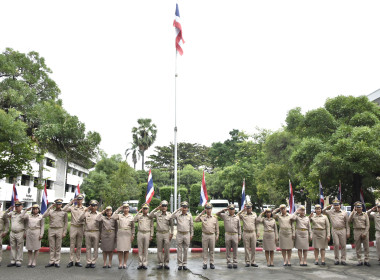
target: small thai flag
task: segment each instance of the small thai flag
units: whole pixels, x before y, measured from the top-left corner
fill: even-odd
[[[320,180],[319,179],[319,183],[320,197],[320,203],[322,210],[324,207],[324,202],[323,189],[322,185]]]
[[[14,183],[12,192],[11,201],[11,206],[14,206],[15,205],[15,201],[18,201],[18,196],[16,187],[16,183]]]
[[[152,200],[154,193],[153,179],[152,178],[151,170],[149,170],[148,182],[147,186],[146,203],[150,203],[151,199]]]
[[[341,182],[339,179],[339,184],[338,195],[338,199],[340,202],[341,204],[342,202],[342,195],[341,186]]]
[[[245,192],[245,178],[243,181],[242,191],[241,206],[241,210],[242,210],[244,209],[246,197]]]
[[[206,204],[208,200],[208,196],[207,191],[205,180],[205,174],[203,170],[203,175],[201,187],[200,200],[200,204],[201,206],[205,206],[205,204]]]
[[[364,198],[364,194],[362,188],[360,190],[360,200],[362,203],[363,212],[366,212],[366,208]]]
[[[289,213],[292,214],[295,212],[295,208],[294,199],[293,190],[290,179],[289,182]]]
[[[181,46],[185,43],[182,36],[182,29],[180,21],[180,15],[179,10],[178,3],[176,3],[175,19],[174,20],[173,25],[175,28],[176,36],[175,41],[175,45],[177,52],[181,55],[183,55],[183,51]]]
[[[47,193],[46,182],[45,180],[45,185],[42,196],[41,209],[41,214],[42,214],[47,210],[48,202]]]

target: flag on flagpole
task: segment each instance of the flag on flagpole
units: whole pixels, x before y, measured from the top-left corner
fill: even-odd
[[[15,201],[18,201],[18,196],[16,187],[16,183],[14,183],[12,192],[11,201],[11,206],[14,206],[15,205]]]
[[[289,213],[292,214],[295,212],[295,208],[294,199],[293,190],[290,179],[289,182]]]
[[[151,170],[150,168],[149,172],[147,188],[146,201],[146,203],[150,203],[153,197],[154,193],[154,189],[152,175]]]
[[[45,185],[42,196],[41,209],[41,214],[45,214],[43,213],[47,210],[48,202],[47,193],[46,182],[45,180]]]
[[[175,45],[177,52],[181,55],[183,55],[182,45],[185,43],[182,36],[182,29],[180,21],[180,15],[179,10],[178,3],[176,3],[175,18],[173,24],[173,25],[175,28],[176,35],[175,40]]]
[[[362,188],[360,190],[360,200],[362,203],[362,207],[364,212],[366,212],[366,208],[364,198],[364,194]]]
[[[342,195],[341,186],[341,182],[339,179],[339,184],[338,195],[338,199],[340,202],[341,204],[342,202]]]
[[[206,187],[205,178],[205,174],[203,170],[203,175],[201,187],[200,200],[200,205],[203,206],[207,203],[208,199],[207,189]]]
[[[324,202],[323,189],[320,179],[319,181],[319,185],[320,197],[319,202],[321,206],[322,210],[324,207]]]
[[[75,187],[74,196],[74,200],[80,193],[80,187],[79,182],[76,188]],[[77,205],[77,202],[75,202],[74,205]]]
[[[242,193],[241,204],[241,210],[242,210],[244,209],[246,197],[245,192],[245,179],[243,179]]]

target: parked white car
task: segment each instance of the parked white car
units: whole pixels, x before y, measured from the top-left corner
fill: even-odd
[[[214,200],[210,200],[210,202],[213,206],[212,210],[212,214],[215,214],[220,211],[228,207],[229,203],[228,200],[218,199]]]

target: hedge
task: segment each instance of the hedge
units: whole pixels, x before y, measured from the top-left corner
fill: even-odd
[[[170,186],[164,186],[159,189],[159,193],[161,198],[161,200],[165,200],[169,202],[167,203],[170,203],[170,199],[172,192],[174,197],[174,188]],[[181,196],[181,201],[188,201],[188,191],[186,188],[180,187],[179,189],[178,187],[178,192]]]

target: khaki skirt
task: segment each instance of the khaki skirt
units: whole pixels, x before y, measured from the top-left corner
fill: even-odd
[[[328,245],[326,230],[325,229],[323,230],[313,230],[312,246],[316,249],[325,249]]]
[[[39,250],[41,247],[41,240],[39,240],[40,233],[40,229],[38,228],[36,229],[28,229],[26,232],[26,249],[29,250]]]
[[[309,249],[309,234],[307,230],[306,231],[302,231],[297,229],[296,231],[295,238],[295,248],[296,248],[300,250],[305,250]]]
[[[116,240],[116,234],[114,230],[110,231],[107,231],[103,229],[101,235],[101,246],[100,246],[102,250],[107,252],[114,251],[115,247]]]
[[[279,247],[283,250],[289,250],[293,248],[294,246],[294,242],[292,238],[292,230],[290,229],[281,229],[280,227],[279,236]]]
[[[275,232],[264,232],[263,239],[263,249],[266,251],[275,251],[276,249],[276,243],[275,236]]]
[[[130,251],[131,247],[131,231],[130,229],[128,230],[119,229],[117,233],[117,251]]]

